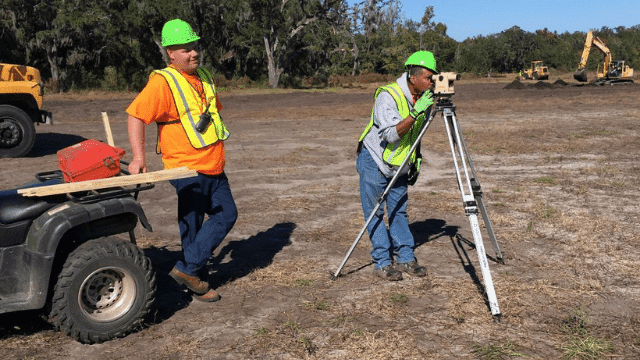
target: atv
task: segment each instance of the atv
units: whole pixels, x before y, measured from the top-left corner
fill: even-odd
[[[136,244],[134,230],[139,220],[145,229],[153,231],[137,198],[140,191],[153,188],[154,184],[147,184],[40,197],[23,197],[17,190],[32,187],[64,183],[62,171],[37,173],[35,181],[11,190],[0,191],[0,314],[25,310],[42,309],[47,318],[55,327],[81,343],[98,343],[126,335],[144,326],[155,299],[156,287],[156,276],[150,260]],[[113,236],[129,233],[128,239]]]

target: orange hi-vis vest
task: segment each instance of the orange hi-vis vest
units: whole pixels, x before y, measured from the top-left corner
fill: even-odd
[[[181,123],[192,146],[197,149],[201,149],[217,142],[226,140],[230,135],[219,114],[216,105],[216,90],[210,73],[204,69],[198,68],[198,74],[203,84],[206,102],[204,104],[202,99],[192,86],[179,71],[171,67],[160,70],[155,70],[149,75],[160,74],[165,78],[172,92]],[[211,117],[211,121],[201,133],[196,128],[200,115],[208,110]]]

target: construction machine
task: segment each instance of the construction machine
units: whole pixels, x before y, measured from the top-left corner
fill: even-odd
[[[600,85],[610,85],[626,83],[633,83],[633,69],[626,65],[624,60],[612,60],[612,55],[610,50],[601,39],[593,34],[593,31],[589,31],[586,36],[585,44],[578,68],[573,77],[580,82],[587,82],[586,64],[593,45],[604,54],[604,63],[602,69],[599,63],[596,74],[597,78],[593,83]]]
[[[44,89],[39,70],[33,67],[28,66],[0,63],[0,157],[22,157],[30,151],[35,141],[35,123],[52,123],[52,113],[42,109]]]
[[[549,71],[547,66],[544,66],[542,61],[531,61],[531,68],[523,70],[522,75],[523,79],[545,80],[549,78]]]

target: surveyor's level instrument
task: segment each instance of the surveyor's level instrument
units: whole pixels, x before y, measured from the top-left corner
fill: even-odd
[[[411,154],[417,147],[426,131],[437,113],[441,113],[447,133],[454,164],[457,182],[461,193],[466,215],[469,219],[474,240],[474,245],[477,251],[486,293],[492,315],[498,322],[501,316],[495,292],[477,216],[479,211],[482,215],[487,232],[491,240],[498,261],[502,262],[503,257],[498,245],[494,232],[483,201],[481,186],[477,179],[477,175],[462,135],[455,113],[455,106],[448,97],[438,99],[418,136],[400,167],[387,186],[370,215],[351,246],[342,262],[332,278],[335,279],[339,276],[342,269],[380,207],[385,201],[388,194],[400,175],[401,171],[407,164]]]

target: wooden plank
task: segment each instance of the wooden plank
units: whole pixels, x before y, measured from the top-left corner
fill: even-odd
[[[197,172],[184,167],[178,168],[170,169],[133,175],[125,175],[102,179],[82,181],[78,182],[52,185],[31,188],[19,189],[18,193],[24,196],[45,196],[107,188],[163,181],[197,176]]]
[[[107,137],[107,144],[113,147],[115,147],[115,146],[111,129],[107,113],[106,112],[102,112],[102,117]]]

